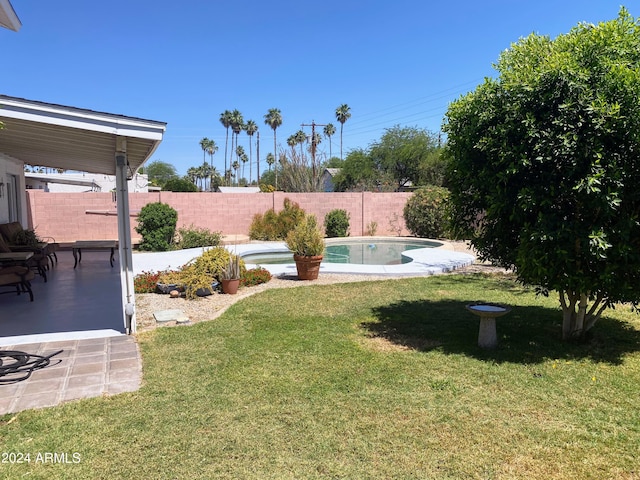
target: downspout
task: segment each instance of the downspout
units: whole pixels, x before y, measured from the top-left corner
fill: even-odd
[[[127,175],[129,166],[127,157],[125,137],[117,137],[117,144],[115,156],[116,170],[116,204],[117,208],[120,269],[124,327],[127,334],[136,333],[135,302],[135,297],[133,279],[133,268],[131,236],[130,231],[128,186]]]

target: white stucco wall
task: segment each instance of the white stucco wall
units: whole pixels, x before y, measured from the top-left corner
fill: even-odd
[[[24,163],[18,160],[0,153],[0,183],[4,183],[2,190],[2,198],[0,198],[0,223],[4,223],[9,221],[9,216],[8,181],[10,175],[16,175],[18,182],[18,189],[19,217],[18,219],[22,225],[27,225],[28,218],[27,213],[24,172]]]

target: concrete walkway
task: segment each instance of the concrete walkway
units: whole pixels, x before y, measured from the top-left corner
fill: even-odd
[[[0,414],[13,413],[28,409],[48,407],[74,400],[135,391],[140,387],[142,375],[141,359],[139,349],[134,337],[123,335],[99,338],[3,346],[3,350],[16,350],[36,355],[47,356],[59,350],[64,351],[52,357],[49,365],[33,372],[28,379],[14,383],[0,383]]]

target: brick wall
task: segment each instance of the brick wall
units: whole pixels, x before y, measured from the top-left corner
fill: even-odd
[[[408,235],[402,215],[403,208],[411,193],[285,193],[281,192],[253,194],[190,193],[156,192],[152,193],[130,193],[129,198],[131,217],[132,237],[134,241],[140,237],[134,230],[136,224],[135,217],[141,208],[148,203],[161,201],[170,205],[178,211],[178,227],[193,225],[228,235],[239,234],[247,235],[254,215],[273,208],[277,211],[282,209],[284,199],[288,198],[297,203],[308,213],[315,214],[321,224],[326,214],[333,209],[345,209],[350,215],[350,230],[352,237],[364,234],[372,221],[377,223],[377,235]],[[54,193],[37,190],[27,190],[29,226],[35,228],[40,236],[54,238],[59,242],[72,242],[76,240],[107,239],[118,239],[116,205],[111,193]]]

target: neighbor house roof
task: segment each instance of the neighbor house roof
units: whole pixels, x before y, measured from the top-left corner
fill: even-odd
[[[9,0],[0,0],[0,26],[17,32],[21,27],[21,23],[12,6]]]
[[[166,127],[166,123],[72,107],[0,95],[0,120],[4,125],[4,129],[0,130],[0,152],[31,165],[114,175],[116,171],[114,155],[116,151],[125,150],[127,154],[130,176],[152,155],[162,140]]]

